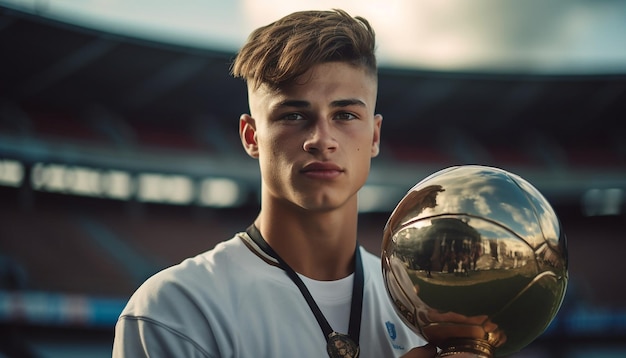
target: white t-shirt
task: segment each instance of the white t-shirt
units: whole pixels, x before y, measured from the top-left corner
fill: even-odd
[[[132,296],[117,322],[112,357],[317,357],[326,357],[326,341],[318,323],[298,288],[282,269],[270,258],[264,255],[249,238],[246,233],[240,233],[231,239],[219,244],[213,249],[160,272],[147,280]],[[394,310],[384,288],[379,258],[361,248],[364,271],[364,292],[360,339],[360,358],[398,357],[414,347],[424,345],[425,341],[404,325]],[[340,306],[351,299],[344,294],[322,298],[323,312],[332,312],[333,301]],[[316,299],[325,295],[313,287]],[[332,326],[337,317],[327,317]]]
[[[336,281],[320,281],[311,279],[303,275],[298,274],[302,281],[305,285],[326,319],[334,331],[347,334],[348,332],[353,290],[354,273],[347,277]]]

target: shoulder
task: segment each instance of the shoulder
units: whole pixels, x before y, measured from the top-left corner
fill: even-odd
[[[244,256],[250,253],[237,235],[236,235],[228,240],[218,244],[212,249],[185,260],[178,264],[165,269],[157,273],[148,279],[143,285],[147,287],[152,287],[170,284],[179,285],[190,285],[199,284],[198,280],[199,276],[203,278],[212,277],[218,279],[222,275],[216,275],[216,267],[220,267],[220,271],[226,269]]]
[[[134,293],[123,310],[116,325],[116,337],[114,347],[114,356],[133,356],[135,352],[154,351],[168,352],[169,356],[209,356],[208,352],[214,352],[218,342],[214,334],[214,324],[225,326],[225,330],[235,326],[232,322],[233,307],[229,295],[239,290],[234,286],[238,281],[227,278],[238,273],[227,273],[236,269],[243,269],[241,263],[250,262],[249,251],[236,236],[217,245],[212,249],[159,272],[155,274],[143,283]]]
[[[228,240],[220,243],[210,250],[193,257],[187,259],[176,265],[169,267],[158,272],[146,280],[132,295],[122,315],[145,316],[159,315],[163,312],[175,312],[192,302],[210,302],[211,297],[215,297],[224,291],[222,287],[233,282],[226,277],[236,267],[234,263],[247,262],[245,255],[250,254],[239,238],[236,236]]]

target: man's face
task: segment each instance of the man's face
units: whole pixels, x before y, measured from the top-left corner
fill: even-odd
[[[240,123],[241,138],[247,152],[253,157],[258,158],[262,177],[263,200],[295,205],[308,210],[331,210],[350,203],[356,208],[356,194],[365,182],[369,173],[371,158],[378,154],[382,117],[374,114],[377,86],[376,78],[362,68],[339,62],[317,64],[293,83],[278,90],[274,90],[262,85],[259,89],[249,88],[249,99],[251,115],[242,115]]]

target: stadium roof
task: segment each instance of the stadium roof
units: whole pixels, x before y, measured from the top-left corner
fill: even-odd
[[[29,160],[88,161],[95,165],[111,165],[182,171],[215,173],[216,167],[233,175],[249,178],[255,167],[243,157],[236,131],[239,114],[248,111],[243,83],[230,77],[227,70],[235,51],[177,44],[137,37],[74,24],[14,8],[0,7],[0,48],[2,55],[0,70],[0,156]],[[383,185],[399,186],[403,191],[434,170],[450,165],[476,163],[500,166],[517,172],[550,194],[579,200],[586,190],[596,186],[626,189],[626,131],[621,123],[626,116],[626,72],[560,73],[552,74],[523,71],[431,70],[381,65],[378,111],[384,115],[382,156],[375,160],[371,181]],[[164,160],[160,153],[136,151],[145,142],[167,149],[172,146],[191,154],[183,160]],[[56,137],[81,140],[87,144],[71,148],[55,146],[42,147],[41,139]],[[224,161],[207,165],[207,157]],[[101,144],[105,151],[95,151]]]

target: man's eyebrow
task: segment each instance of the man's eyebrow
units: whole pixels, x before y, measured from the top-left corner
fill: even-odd
[[[346,107],[355,105],[364,107],[367,105],[363,101],[355,98],[347,98],[349,99],[344,99],[332,101],[330,104],[331,107],[338,108]],[[280,102],[276,103],[275,108],[289,107],[298,108],[307,108],[311,107],[310,102],[303,100],[285,100]]]
[[[303,108],[307,108],[311,106],[311,105],[308,101],[302,100],[286,100],[276,103],[275,108],[288,107]]]
[[[361,106],[365,107],[366,105],[363,101],[355,98],[351,98],[349,99],[345,99],[333,101],[331,103],[331,107],[345,107],[354,105]]]

